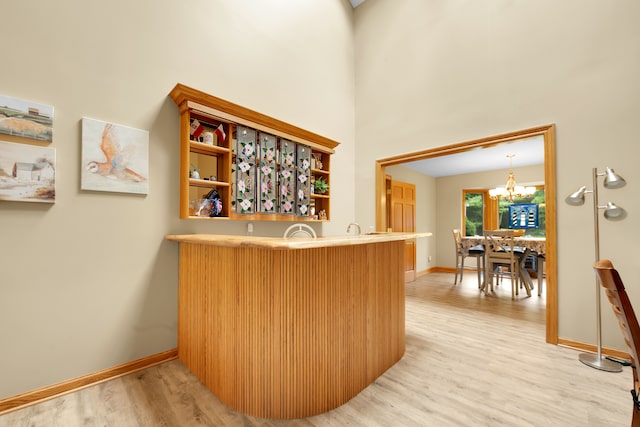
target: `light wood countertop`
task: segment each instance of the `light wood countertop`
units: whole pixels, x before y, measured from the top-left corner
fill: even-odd
[[[298,238],[292,238],[248,236],[207,234],[166,235],[165,239],[185,243],[194,243],[198,244],[231,247],[249,247],[279,250],[285,250],[315,248],[357,245],[405,240],[432,236],[431,232],[412,233],[390,232],[380,232],[382,233],[344,236],[320,237],[316,239]]]

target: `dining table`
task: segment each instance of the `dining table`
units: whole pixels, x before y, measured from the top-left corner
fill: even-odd
[[[541,296],[544,270],[544,263],[546,252],[546,237],[540,237],[520,236],[514,238],[514,242],[517,247],[524,249],[524,255],[521,262],[520,275],[527,289],[527,294],[529,295],[534,286],[530,275],[524,264],[528,256],[535,254],[537,267],[536,269],[538,289],[538,296]],[[485,240],[484,236],[462,236],[462,246],[466,249],[479,245],[485,245]],[[483,284],[482,288],[485,288],[486,284]]]

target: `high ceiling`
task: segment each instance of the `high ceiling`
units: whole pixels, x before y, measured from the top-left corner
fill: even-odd
[[[508,154],[516,154],[513,158],[513,168],[525,166],[544,164],[544,140],[542,136],[528,138],[500,144],[492,147],[476,149],[461,153],[427,159],[403,164],[405,166],[429,176],[436,178],[471,173],[483,172],[510,168]]]

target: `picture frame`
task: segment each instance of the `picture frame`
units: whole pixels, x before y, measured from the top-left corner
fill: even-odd
[[[0,134],[15,136],[48,142],[52,142],[53,136],[53,125],[54,107],[47,105],[8,96],[0,95]]]
[[[538,228],[539,213],[538,204],[532,203],[526,204],[522,203],[520,204],[513,204],[509,205],[509,228],[514,229],[527,229]]]
[[[56,157],[55,148],[10,142],[0,141],[0,200],[30,202],[55,203],[55,181]]]
[[[149,131],[84,117],[82,121],[82,145],[81,188],[83,190],[140,194],[148,194],[149,154]]]

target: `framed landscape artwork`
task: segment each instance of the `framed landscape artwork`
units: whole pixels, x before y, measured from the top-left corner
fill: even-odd
[[[0,141],[0,200],[34,202],[55,203],[55,148]]]
[[[53,117],[54,107],[16,98],[0,95],[0,133],[10,135],[51,142],[52,138]]]
[[[81,189],[86,190],[144,194],[148,194],[148,186],[149,156],[148,152],[149,136],[147,131],[88,118],[82,118],[82,156]]]

